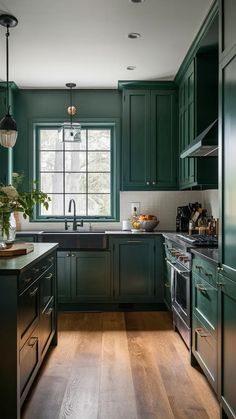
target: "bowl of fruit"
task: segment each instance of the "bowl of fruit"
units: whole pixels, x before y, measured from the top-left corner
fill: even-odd
[[[155,215],[147,214],[140,214],[139,219],[139,220],[142,224],[142,229],[143,229],[147,232],[153,232],[156,227],[158,226],[159,222],[159,221]]]

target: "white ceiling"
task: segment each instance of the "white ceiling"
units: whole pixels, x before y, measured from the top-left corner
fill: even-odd
[[[147,0],[139,5],[126,0],[0,0],[0,13],[9,13],[15,15],[19,22],[17,27],[11,29],[9,41],[10,53],[10,78],[21,88],[64,88],[66,82],[75,82],[78,88],[117,88],[117,80],[142,80],[173,79],[187,51],[198,31],[211,5],[214,0]],[[0,26],[0,79],[5,80],[5,28]],[[142,38],[131,40],[126,36],[131,32],[137,32],[141,34]],[[125,68],[130,65],[136,66],[135,71],[130,71]]]

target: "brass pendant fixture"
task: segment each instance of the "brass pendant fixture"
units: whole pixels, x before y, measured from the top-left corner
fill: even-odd
[[[81,142],[81,126],[79,123],[73,122],[73,118],[76,114],[77,110],[75,106],[73,105],[72,104],[72,89],[77,86],[76,85],[75,83],[68,83],[67,82],[66,87],[70,88],[70,105],[67,109],[67,112],[70,118],[70,122],[67,122],[63,123],[59,131],[59,141],[62,142]]]
[[[6,35],[6,114],[4,118],[0,122],[0,143],[3,147],[10,148],[14,146],[16,142],[18,132],[17,131],[17,126],[15,121],[10,114],[9,85],[9,38],[10,34],[8,29],[14,27],[18,24],[18,20],[12,15],[2,14],[0,17],[0,25],[1,25],[7,28]]]

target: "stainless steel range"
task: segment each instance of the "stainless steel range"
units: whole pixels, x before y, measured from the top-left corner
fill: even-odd
[[[210,236],[202,236],[196,235],[190,236],[186,234],[168,234],[164,234],[165,239],[164,244],[165,248],[166,262],[170,268],[171,299],[172,303],[173,321],[173,325],[178,330],[189,349],[191,346],[191,271],[192,261],[191,248],[198,246],[205,247],[217,247],[217,238]]]

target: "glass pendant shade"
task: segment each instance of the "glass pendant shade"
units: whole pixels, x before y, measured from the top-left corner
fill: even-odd
[[[67,82],[66,87],[70,88],[70,105],[67,109],[67,112],[70,117],[70,122],[66,122],[61,125],[61,127],[58,132],[60,142],[81,142],[81,126],[79,123],[73,122],[73,118],[76,114],[77,111],[75,106],[72,105],[72,88],[76,87],[76,83],[68,83]]]
[[[5,117],[0,121],[0,143],[3,147],[10,148],[14,146],[16,142],[17,136],[17,126],[15,121],[12,117],[9,112],[10,107],[9,94],[9,38],[10,34],[9,29],[17,26],[18,22],[17,18],[11,15],[1,14],[0,17],[0,25],[5,27],[7,30],[5,35],[6,37],[6,109],[7,109]]]
[[[18,135],[16,123],[9,113],[0,121],[0,143],[3,147],[10,148],[14,146],[16,142],[17,136]]]
[[[59,141],[62,142],[81,142],[81,125],[78,123],[72,123],[74,124],[67,123],[63,123],[59,131]]]

